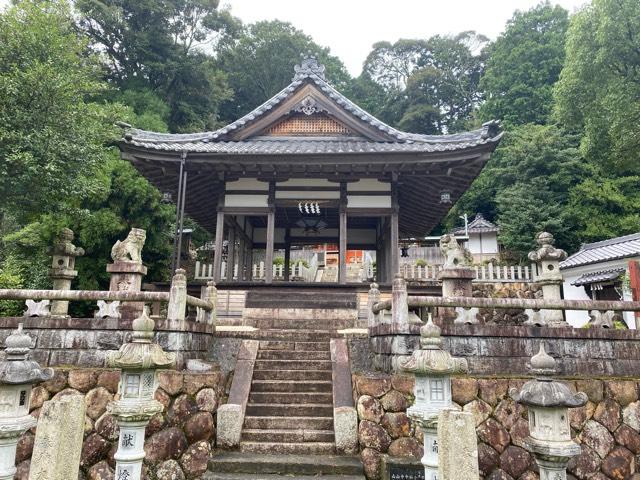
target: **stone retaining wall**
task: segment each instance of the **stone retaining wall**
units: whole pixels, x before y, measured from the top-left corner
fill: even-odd
[[[495,283],[473,282],[473,296],[483,298],[530,298],[528,299],[542,298],[542,292],[541,287],[534,283],[523,283],[519,282],[507,283]],[[479,319],[482,323],[500,325],[522,325],[527,319],[523,309],[488,309],[479,309]]]
[[[587,379],[568,381],[572,388],[587,393],[589,400],[586,406],[569,411],[572,434],[582,446],[582,454],[569,463],[569,479],[588,480],[640,480],[640,380]],[[520,388],[526,380],[518,378],[453,378],[453,401],[464,410],[475,415],[481,480],[538,480],[534,459],[523,447],[523,441],[529,433],[526,408],[515,403],[508,396],[509,387]],[[374,375],[368,376],[356,374],[353,381],[357,403],[360,449],[367,476],[370,480],[379,480],[381,472],[381,456],[384,452],[394,456],[410,456],[418,460],[422,454],[422,433],[412,425],[405,412],[413,400],[413,378],[399,375]]]
[[[205,373],[167,371],[159,372],[160,387],[156,393],[156,399],[164,405],[164,411],[152,418],[146,430],[145,450],[146,454],[143,478],[161,480],[199,479],[206,470],[208,459],[215,442],[215,415],[224,392],[225,376],[217,371]],[[85,435],[81,457],[80,480],[113,480],[115,463],[113,456],[117,448],[119,429],[114,418],[105,412],[107,403],[113,400],[118,388],[120,371],[110,369],[56,369],[53,379],[34,387],[31,400],[31,414],[37,418],[44,401],[66,395],[80,393],[84,395],[86,404]],[[35,435],[34,429],[23,434],[19,441],[16,457],[18,469],[15,480],[27,480]]]
[[[467,358],[472,375],[527,375],[529,359],[538,351],[540,342],[544,339],[546,351],[557,359],[560,374],[564,376],[577,376],[592,377],[595,371],[599,376],[637,377],[640,370],[640,330],[616,330],[597,328],[586,329],[576,328],[553,328],[522,326],[484,325],[449,325],[442,326],[443,348],[455,356]],[[392,369],[392,356],[410,355],[419,344],[419,325],[396,326],[392,324],[381,324],[370,328],[370,346],[374,357],[373,362],[376,369],[388,372]]]
[[[89,368],[105,366],[106,351],[119,349],[122,344],[130,341],[131,331],[131,320],[108,318],[100,319],[90,318],[0,317],[0,341],[4,341],[17,327],[19,323],[23,323],[25,329],[33,340],[31,357],[44,366],[68,366],[75,365]],[[166,351],[177,353],[177,369],[183,368],[189,359],[206,358],[215,332],[215,326],[188,320],[181,325],[175,325],[165,319],[155,317],[155,340]]]

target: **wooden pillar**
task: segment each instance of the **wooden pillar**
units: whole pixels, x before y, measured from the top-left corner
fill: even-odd
[[[397,212],[393,212],[391,216],[390,229],[390,272],[390,280],[399,272],[399,237],[398,214]]]
[[[235,225],[230,227],[229,232],[228,245],[227,268],[227,281],[234,281],[234,271],[236,260],[236,233],[236,229]],[[233,217],[231,217],[234,224]]]
[[[632,301],[640,301],[640,262],[636,261],[629,261],[628,265],[629,269],[630,284],[630,288],[632,293]],[[636,325],[635,324],[636,329],[640,329],[640,312],[634,312],[635,321]]]
[[[239,242],[237,258],[238,258],[238,280],[241,281],[245,280],[245,272],[246,250],[246,244],[245,233],[246,232],[242,231],[239,237]]]
[[[339,221],[339,271],[338,284],[346,284],[347,278],[346,258],[347,256],[347,194],[346,183],[340,183],[340,192],[341,196],[340,200]]]
[[[275,221],[275,213],[273,210],[268,213],[267,220],[266,245],[265,260],[265,279],[266,283],[272,283],[273,279],[273,269],[274,247]]]
[[[284,264],[284,271],[283,273],[285,282],[290,280],[290,251],[291,247],[290,238],[290,230],[288,227],[285,232],[285,241]]]
[[[214,261],[214,269],[213,276],[216,283],[220,282],[221,276],[222,256],[224,233],[224,213],[220,211],[217,213],[216,230],[215,242]]]

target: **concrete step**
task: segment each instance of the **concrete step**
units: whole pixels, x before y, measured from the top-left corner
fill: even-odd
[[[288,417],[295,416],[318,417],[328,417],[333,415],[333,405],[317,404],[297,404],[293,405],[289,404],[276,405],[269,403],[248,403],[246,409],[246,415],[257,416],[277,416]]]
[[[257,359],[280,360],[331,360],[330,351],[318,351],[274,350],[264,350],[260,349],[257,354]]]
[[[287,429],[242,429],[242,440],[250,442],[274,442],[285,443],[308,442],[335,442],[334,430],[309,430],[299,429],[295,430]]]
[[[253,380],[289,380],[293,381],[306,380],[313,381],[317,380],[328,381],[332,381],[332,371],[324,369],[322,370],[307,370],[285,369],[278,370],[254,370],[253,376]]]
[[[228,473],[206,472],[202,479],[205,480],[276,480],[282,478],[282,475],[278,474],[271,474],[257,473],[253,474],[239,473]],[[365,480],[364,475],[293,475],[287,474],[287,480]]]
[[[209,463],[209,470],[217,474],[234,473],[250,473],[264,475],[272,474],[289,475],[363,475],[363,468],[359,458],[350,456],[323,455],[321,456],[299,455],[263,455],[235,452],[222,452],[211,456]]]
[[[303,442],[287,443],[265,442],[255,442],[241,441],[239,451],[245,453],[253,453],[277,455],[287,454],[308,455],[328,455],[335,454],[335,446],[333,442]]]
[[[321,417],[312,417],[290,416],[286,417],[278,416],[252,416],[246,415],[244,423],[244,428],[249,429],[275,429],[277,430],[290,429],[333,430],[333,416]]]
[[[332,367],[330,360],[256,360],[254,367],[254,371],[259,370],[326,370],[331,371]]]
[[[311,381],[301,380],[297,381],[267,380],[253,380],[251,388],[251,392],[321,392],[332,393],[332,381]]]
[[[306,392],[255,392],[251,391],[249,398],[249,403],[261,403],[266,404],[270,403],[275,405],[286,404],[291,404],[295,405],[302,404],[323,404],[332,405],[333,399],[332,393]]]

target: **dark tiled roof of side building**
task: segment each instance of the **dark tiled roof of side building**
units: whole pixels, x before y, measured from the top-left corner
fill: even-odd
[[[569,257],[564,261],[560,263],[560,268],[563,269],[619,259],[640,256],[640,232],[633,234],[606,240],[583,245],[579,251]]]
[[[473,221],[468,224],[468,233],[480,233],[499,232],[500,228],[498,226],[487,220],[484,217],[481,213],[477,213]],[[465,235],[465,227],[461,227],[456,229],[452,233],[456,235]]]

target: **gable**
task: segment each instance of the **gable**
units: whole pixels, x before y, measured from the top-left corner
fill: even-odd
[[[230,136],[233,141],[240,141],[259,136],[357,136],[373,141],[389,142],[394,140],[379,129],[373,127],[354,115],[331,98],[314,83],[306,81],[289,93],[286,98],[274,107],[269,109],[236,130]]]

